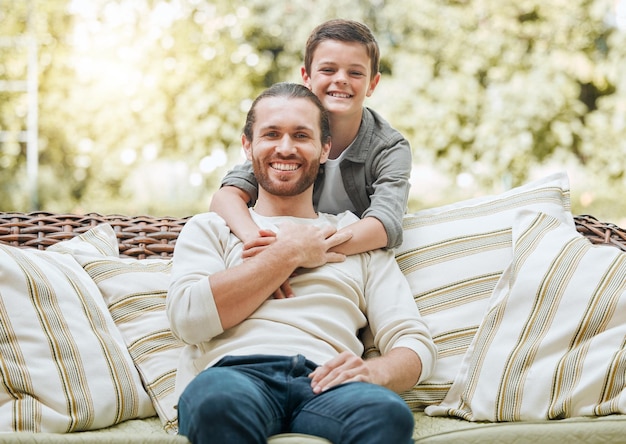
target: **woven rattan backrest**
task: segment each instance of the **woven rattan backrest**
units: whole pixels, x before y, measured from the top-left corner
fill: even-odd
[[[132,217],[121,215],[102,215],[94,213],[84,215],[64,214],[56,214],[44,212],[22,213],[0,212],[0,243],[21,247],[31,247],[43,249],[60,241],[66,240],[84,232],[101,223],[109,223],[117,234],[121,256],[139,258],[172,257],[176,239],[188,218],[142,216]],[[575,216],[576,228],[594,243],[611,245],[626,251],[626,230],[610,223],[601,222],[591,215]]]
[[[576,226],[578,231],[587,237],[592,243],[596,244],[605,245],[603,244],[614,246],[622,250],[626,251],[626,230],[612,223],[604,222],[600,221],[596,218],[590,215],[580,215],[575,217]]]
[[[178,235],[188,218],[140,216],[132,217],[121,215],[102,215],[94,213],[84,215],[64,214],[56,214],[44,212],[20,213],[0,212],[0,243],[21,247],[31,247],[43,249],[60,241],[66,240],[85,232],[97,225],[103,223],[109,223],[116,232],[119,244],[120,255],[124,257],[135,257],[140,259],[172,256],[175,242]]]

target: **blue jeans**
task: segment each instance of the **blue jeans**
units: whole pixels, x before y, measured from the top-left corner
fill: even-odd
[[[334,443],[345,443],[364,444],[368,443],[393,444],[411,443],[414,424],[413,415],[403,400],[395,393],[379,385],[360,382],[342,384],[318,395],[313,393],[308,376],[317,366],[300,355],[290,357],[280,356],[254,355],[238,357],[225,357],[214,366],[203,371],[187,386],[180,398],[178,407],[179,433],[186,436],[193,443],[266,443],[269,436],[281,433],[299,433],[323,437]]]

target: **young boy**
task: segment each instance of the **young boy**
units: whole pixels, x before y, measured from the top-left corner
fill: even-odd
[[[361,219],[349,227],[353,234],[351,240],[335,248],[336,251],[348,255],[385,247],[393,248],[402,242],[402,219],[407,207],[412,156],[408,141],[375,112],[362,104],[373,93],[380,79],[379,66],[380,55],[377,41],[367,26],[355,21],[337,19],[325,22],[313,30],[306,43],[304,64],[301,73],[304,84],[315,93],[329,112],[332,138],[332,145],[329,159],[321,170],[315,185],[313,200],[316,210],[336,214],[349,209]],[[265,238],[250,217],[247,206],[255,204],[258,186],[249,161],[230,170],[222,182],[222,187],[213,196],[210,209],[223,217],[231,229],[248,247],[266,245],[272,242],[271,234],[265,233]]]

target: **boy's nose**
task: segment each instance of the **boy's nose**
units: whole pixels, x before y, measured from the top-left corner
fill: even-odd
[[[347,84],[347,75],[344,71],[340,70],[338,70],[335,76],[335,79],[334,79],[336,83]]]

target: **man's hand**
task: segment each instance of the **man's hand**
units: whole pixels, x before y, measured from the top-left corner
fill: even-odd
[[[276,233],[270,230],[261,229],[258,233],[258,237],[249,242],[245,242],[243,246],[242,257],[244,260],[258,254],[274,242],[276,241]],[[281,299],[293,297],[294,295],[288,279],[271,295],[275,299]],[[290,276],[291,277],[295,276],[295,272]]]
[[[307,235],[303,228],[314,228],[313,235],[312,242],[317,240],[329,245],[328,250],[349,240],[353,234],[348,230],[338,234],[333,228],[327,229],[321,229],[312,226],[295,224],[286,221],[287,229],[285,236],[293,235],[289,231],[289,225],[295,225],[300,240]],[[245,259],[255,256],[277,240],[277,234],[270,230],[262,230],[259,230],[259,236],[254,240],[244,243],[242,257]],[[273,299],[280,299],[295,296],[287,279],[273,294]],[[326,251],[326,262],[339,262],[345,260],[345,255]],[[292,277],[298,272],[295,272],[290,276]]]
[[[382,356],[364,360],[360,357],[346,351],[318,367],[309,375],[314,393],[318,394],[340,384],[351,382],[368,382],[383,386],[395,392],[400,393],[413,387],[419,380],[422,370],[422,363],[420,358],[413,350],[398,346]]]
[[[315,268],[330,262],[341,262],[345,260],[345,254],[329,251],[334,247],[348,241],[352,236],[352,232],[348,230],[339,232],[333,227],[329,225],[320,227],[312,225],[302,224],[298,224],[291,222],[284,222],[279,226],[279,231],[276,236],[276,242],[280,242],[284,244],[286,248],[290,248],[298,259],[299,267],[306,268]]]
[[[318,394],[331,388],[338,385],[349,382],[365,382],[378,383],[375,378],[367,362],[360,357],[349,352],[342,352],[341,354],[315,369],[309,376],[311,379],[311,385],[314,393]]]

